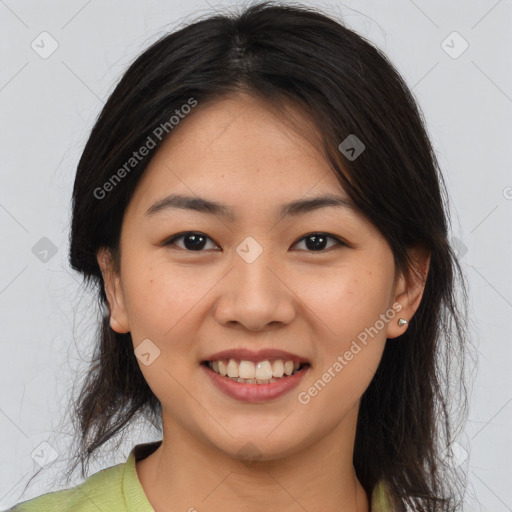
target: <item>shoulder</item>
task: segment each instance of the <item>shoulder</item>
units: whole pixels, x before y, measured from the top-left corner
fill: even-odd
[[[392,505],[392,501],[389,488],[387,483],[383,478],[377,482],[372,492],[371,499],[371,512],[393,512],[394,509]]]
[[[123,463],[102,470],[90,476],[82,483],[74,487],[44,494],[38,497],[19,503],[6,512],[85,512],[103,510],[123,510],[118,506],[124,502],[122,487],[122,480],[125,463]]]

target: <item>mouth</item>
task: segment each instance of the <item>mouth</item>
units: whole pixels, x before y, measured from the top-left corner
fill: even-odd
[[[256,384],[263,385],[285,380],[297,374],[306,370],[311,366],[308,362],[291,359],[281,358],[269,358],[259,361],[253,361],[241,359],[227,358],[207,360],[201,362],[201,364],[216,374],[229,380],[243,384]]]

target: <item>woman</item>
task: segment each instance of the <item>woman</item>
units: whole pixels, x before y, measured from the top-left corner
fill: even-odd
[[[139,413],[161,427],[162,441],[135,445],[126,462],[95,473],[79,486],[47,494],[20,504],[12,510],[262,511],[458,511],[457,476],[446,454],[453,437],[440,363],[444,353],[462,354],[466,340],[464,319],[455,300],[455,278],[462,273],[447,239],[447,214],[441,174],[418,109],[407,86],[384,55],[357,34],[327,16],[309,8],[268,2],[247,8],[241,15],[208,17],[161,38],[134,61],[112,94],[93,128],[79,164],[74,187],[70,259],[72,267],[97,286],[100,303],[109,310],[102,323],[97,352],[76,407],[80,433],[76,459],[84,469],[93,453],[127,426]]]

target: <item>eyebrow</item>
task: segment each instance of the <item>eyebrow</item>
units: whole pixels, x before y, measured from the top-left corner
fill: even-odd
[[[235,217],[233,210],[228,206],[218,202],[198,197],[187,196],[178,194],[172,194],[156,202],[145,212],[145,216],[150,217],[158,213],[171,209],[185,209],[222,217],[234,221]],[[328,207],[346,208],[356,211],[355,204],[348,198],[336,195],[331,195],[327,194],[311,198],[295,200],[281,205],[279,211],[280,217],[301,215],[321,208]]]

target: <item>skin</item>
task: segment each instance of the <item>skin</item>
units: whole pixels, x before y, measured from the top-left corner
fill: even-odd
[[[279,219],[277,209],[284,202],[329,193],[348,197],[322,155],[262,102],[243,93],[197,107],[175,129],[150,162],[127,208],[122,225],[120,274],[114,273],[107,249],[98,252],[110,308],[112,329],[120,333],[131,332],[134,348],[148,337],[161,353],[148,367],[138,361],[143,375],[163,407],[163,443],[156,452],[136,464],[138,476],[147,497],[157,512],[197,510],[202,512],[332,510],[347,512],[369,512],[369,498],[357,478],[353,465],[353,450],[360,399],[375,374],[387,339],[397,337],[408,328],[398,326],[398,317],[410,320],[421,301],[425,281],[414,277],[409,284],[395,269],[392,252],[384,237],[360,212],[346,208],[326,207],[295,217]],[[229,398],[212,385],[198,364],[212,354],[223,349],[244,347],[256,350],[269,347],[283,349],[307,358],[312,366],[297,389],[277,399],[254,405]],[[398,302],[402,308],[325,387],[305,405],[299,402],[296,395],[312,386],[362,332]],[[151,205],[173,192],[222,202],[234,210],[235,221],[190,210],[166,210],[150,218],[143,214]],[[198,232],[209,237],[202,251],[192,251],[190,241],[182,238],[167,247],[161,244],[182,231]],[[249,264],[235,252],[238,245],[250,235],[264,250],[256,260]],[[310,233],[324,233],[340,237],[351,246],[338,245],[332,238],[319,250],[305,244]],[[249,465],[237,453],[250,441],[261,458]],[[419,249],[411,251],[418,268],[426,276],[430,257]]]

